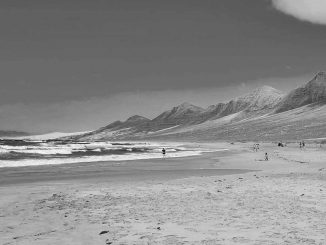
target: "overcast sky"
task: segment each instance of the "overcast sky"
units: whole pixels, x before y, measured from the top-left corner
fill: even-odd
[[[261,85],[268,85],[287,91],[309,80],[317,71],[326,69],[326,1],[320,0],[115,0],[0,0],[0,130],[22,130],[31,132],[76,131],[95,129],[118,119],[125,119],[135,113],[153,118],[162,111],[186,101],[205,107],[245,93]]]

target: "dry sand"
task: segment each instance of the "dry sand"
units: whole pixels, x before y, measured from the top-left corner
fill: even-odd
[[[0,170],[0,244],[168,244],[326,244],[326,149],[312,146],[300,151],[297,145],[280,148],[265,143],[258,152],[253,152],[248,144],[227,145],[231,150],[227,153],[206,154],[202,156],[182,159],[151,160],[120,163],[74,164],[51,167],[23,168]],[[265,152],[269,153],[270,161],[263,161]],[[260,171],[247,172],[248,169]],[[215,146],[224,147],[220,143]]]

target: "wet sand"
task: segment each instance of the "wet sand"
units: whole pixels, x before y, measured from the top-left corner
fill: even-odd
[[[34,183],[41,182],[76,181],[101,182],[119,182],[134,181],[157,180],[167,180],[191,177],[200,176],[213,176],[220,175],[239,174],[251,171],[246,169],[221,169],[216,166],[216,157],[231,154],[227,152],[204,153],[206,154],[199,156],[176,158],[151,159],[130,161],[121,161],[78,163],[54,165],[32,166],[26,167],[0,168],[0,186]]]

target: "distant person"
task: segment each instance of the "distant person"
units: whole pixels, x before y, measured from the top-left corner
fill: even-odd
[[[165,147],[164,149],[163,147],[162,152],[163,157],[165,157],[166,153]]]
[[[268,155],[268,153],[265,153],[265,161],[268,161],[269,160]]]
[[[305,145],[305,142],[303,140],[302,142],[302,146],[304,149]]]
[[[302,144],[301,140],[299,144],[300,148],[302,148]]]

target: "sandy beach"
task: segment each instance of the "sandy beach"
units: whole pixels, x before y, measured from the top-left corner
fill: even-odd
[[[166,244],[326,244],[326,149],[315,145],[309,145],[304,149],[299,149],[298,145],[290,145],[286,147],[278,147],[273,144],[262,144],[258,152],[252,152],[252,143],[217,143],[210,145],[216,147],[227,147],[229,151],[204,154],[192,157],[119,162],[80,163],[62,165],[13,168],[4,168],[0,170],[0,244]],[[264,152],[268,152],[270,160],[264,161]]]

